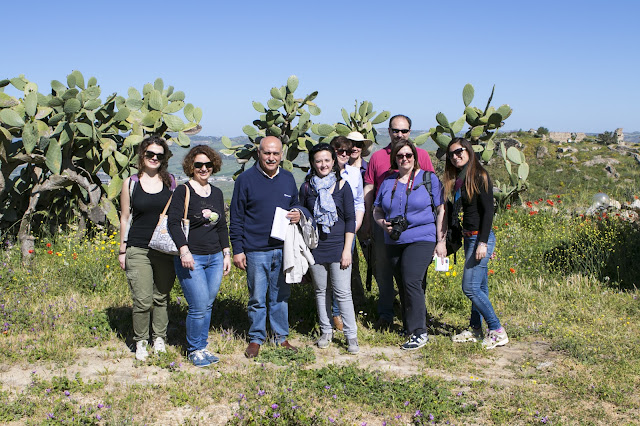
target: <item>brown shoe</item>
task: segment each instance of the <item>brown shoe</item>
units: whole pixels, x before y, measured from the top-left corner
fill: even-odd
[[[248,358],[252,358],[256,357],[259,353],[260,347],[260,345],[256,343],[249,343],[245,351],[245,356]]]
[[[342,331],[343,329],[343,321],[341,317],[342,316],[333,316],[333,321],[334,325],[337,330]]]
[[[283,348],[284,348],[293,352],[293,353],[297,353],[298,351],[298,349],[296,348],[287,341],[289,340],[286,340],[278,345]]]

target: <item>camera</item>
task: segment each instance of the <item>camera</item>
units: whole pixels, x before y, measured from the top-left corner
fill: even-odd
[[[400,237],[401,233],[407,229],[408,225],[407,219],[403,216],[397,216],[390,219],[391,227],[390,238],[396,242]]]

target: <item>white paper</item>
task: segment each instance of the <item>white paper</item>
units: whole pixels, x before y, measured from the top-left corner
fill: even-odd
[[[286,216],[289,212],[279,207],[276,207],[270,237],[283,241],[284,241],[290,221]]]
[[[449,271],[449,258],[447,257],[442,258],[437,256],[434,256],[435,262],[436,260],[436,265],[435,270],[438,271],[442,271],[444,272]]]

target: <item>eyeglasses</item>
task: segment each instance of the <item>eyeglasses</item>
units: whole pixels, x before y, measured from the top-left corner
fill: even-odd
[[[399,133],[406,134],[410,132],[410,129],[400,129],[390,128],[391,132],[395,134]]]
[[[396,155],[396,158],[400,160],[405,159],[409,160],[413,158],[413,153],[411,153],[401,154],[401,153]]]
[[[463,152],[466,151],[466,148],[462,147],[458,148],[458,149],[451,151],[448,152],[448,156],[449,158],[453,158],[454,156],[461,157]]]
[[[364,143],[360,141],[355,141],[353,142],[353,146],[352,150],[354,148],[358,149],[362,149],[364,145]]]
[[[154,158],[155,156],[160,161],[164,160],[165,156],[165,154],[163,153],[158,153],[151,151],[147,150],[144,154],[144,157],[150,160]]]
[[[351,155],[353,151],[350,149],[346,149],[340,148],[335,150],[338,155],[344,155],[346,153],[347,155]]]
[[[210,162],[194,162],[194,168],[196,169],[200,169],[204,166],[208,169],[212,169],[213,167],[213,162],[209,161]]]

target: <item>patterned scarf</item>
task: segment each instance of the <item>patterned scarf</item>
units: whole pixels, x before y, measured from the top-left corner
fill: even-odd
[[[468,163],[462,168],[457,177],[455,182],[454,189],[455,194],[454,197],[454,201],[457,201],[461,196],[461,189],[464,185]]]
[[[336,183],[337,179],[335,173],[332,172],[323,178],[317,176],[313,176],[310,182],[312,187],[317,191],[318,195],[314,207],[314,218],[317,224],[322,225],[323,232],[327,234],[330,233],[330,227],[337,223],[338,217],[335,203],[330,192],[331,187]]]

